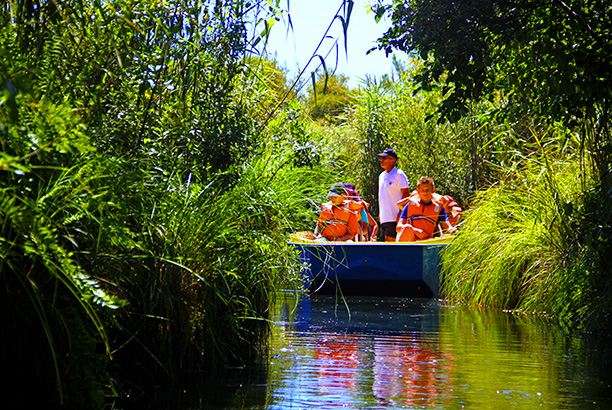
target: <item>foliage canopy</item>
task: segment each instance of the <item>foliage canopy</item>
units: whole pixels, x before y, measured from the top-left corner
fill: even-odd
[[[396,49],[420,56],[426,63],[416,78],[423,90],[432,89],[442,77],[447,75],[444,90],[449,92],[439,106],[440,113],[446,118],[454,121],[468,112],[468,102],[487,98],[497,90],[502,90],[508,102],[499,108],[519,114],[542,115],[565,120],[571,125],[581,118],[602,118],[606,123],[612,95],[612,74],[609,69],[612,62],[612,38],[608,35],[612,30],[611,8],[608,3],[597,0],[556,0],[548,2],[533,0],[496,0],[485,2],[474,0],[457,1],[445,0],[420,0],[410,1],[396,0],[389,7],[392,18],[392,26],[379,41],[379,47],[389,53]]]

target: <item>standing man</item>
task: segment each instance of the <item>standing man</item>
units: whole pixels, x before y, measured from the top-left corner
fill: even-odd
[[[385,170],[379,176],[379,218],[381,223],[380,227],[381,235],[386,242],[395,242],[396,238],[396,231],[397,223],[400,212],[397,202],[409,196],[409,183],[406,174],[401,170],[394,167],[397,159],[397,153],[392,149],[388,148],[381,153],[376,155],[380,158],[381,167]],[[375,240],[374,236],[370,239]]]

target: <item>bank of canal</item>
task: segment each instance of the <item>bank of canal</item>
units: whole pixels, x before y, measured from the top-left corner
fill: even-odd
[[[435,408],[440,409],[612,409],[612,349],[603,342],[596,342],[584,335],[569,332],[540,318],[517,316],[508,313],[449,306],[433,299],[353,297],[347,299],[348,310],[344,303],[332,296],[303,297],[295,293],[283,293],[280,298],[274,318],[268,362],[257,374],[228,379],[221,385],[183,392],[177,408],[254,409],[306,409],[310,408],[405,409]]]

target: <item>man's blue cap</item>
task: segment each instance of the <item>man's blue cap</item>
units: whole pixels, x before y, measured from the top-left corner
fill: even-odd
[[[382,157],[390,156],[396,159],[398,158],[397,154],[393,149],[389,148],[387,148],[381,153],[377,154],[377,156]]]

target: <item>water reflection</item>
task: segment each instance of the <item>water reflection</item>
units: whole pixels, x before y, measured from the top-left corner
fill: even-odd
[[[365,405],[379,407],[420,405],[424,402],[433,402],[440,394],[436,377],[440,371],[441,355],[432,342],[438,330],[438,307],[434,301],[426,300],[416,303],[408,300],[396,299],[352,298],[347,300],[346,306],[331,297],[319,297],[311,299],[307,298],[295,306],[295,315],[292,321],[289,316],[280,322],[285,326],[280,339],[275,341],[272,346],[289,355],[277,355],[275,360],[292,361],[299,369],[299,394],[290,390],[296,387],[282,382],[283,372],[275,373],[276,363],[271,364],[270,381],[272,408],[300,408],[306,404],[328,407],[347,407],[361,408]]]
[[[540,408],[553,409],[612,408],[609,371],[592,371],[603,367],[589,360],[591,349],[580,337],[565,334],[553,326],[534,318],[515,317],[507,314],[440,306],[436,300],[413,300],[394,298],[349,298],[344,302],[333,297],[320,296],[298,300],[288,295],[284,301],[272,334],[266,403],[261,408],[273,409],[332,408],[431,408],[460,409]],[[604,352],[599,352],[602,359],[609,356]]]
[[[389,405],[416,406],[424,402],[432,402],[437,401],[440,395],[437,389],[436,374],[440,373],[440,356],[439,352],[432,350],[415,340],[403,340],[397,337],[392,338],[375,338],[374,345],[374,353],[373,392],[379,405]]]

